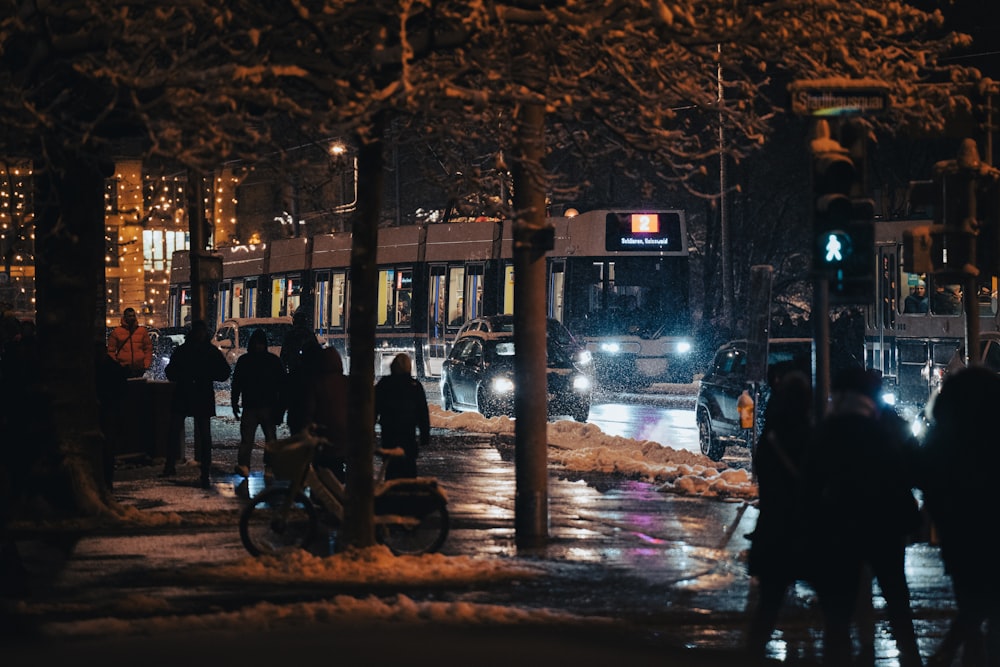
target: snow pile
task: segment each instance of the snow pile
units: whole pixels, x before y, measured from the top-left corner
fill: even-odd
[[[661,491],[687,495],[742,499],[754,499],[757,495],[757,488],[746,470],[729,468],[702,455],[685,450],[679,450],[652,440],[637,440],[606,434],[597,425],[566,420],[560,420],[548,423],[549,462],[573,472],[614,473],[660,485]],[[514,420],[504,416],[486,419],[477,413],[455,413],[443,411],[438,405],[430,404],[431,427],[482,433],[514,434]]]

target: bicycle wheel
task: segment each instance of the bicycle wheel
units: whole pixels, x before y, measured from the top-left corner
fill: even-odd
[[[376,538],[385,545],[396,555],[412,555],[435,552],[443,545],[449,530],[449,517],[445,499],[439,493],[428,491],[389,490],[375,499]]]
[[[315,535],[318,521],[315,506],[303,493],[297,494],[293,502],[288,488],[275,487],[266,489],[254,497],[241,513],[239,525],[240,537],[245,548],[254,556],[281,554],[308,547]]]

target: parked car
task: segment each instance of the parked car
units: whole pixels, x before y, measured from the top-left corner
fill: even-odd
[[[569,352],[575,363],[584,371],[590,373],[593,366],[591,353],[572,334],[560,321],[553,318],[547,318],[546,323],[547,338]],[[456,341],[465,335],[471,332],[502,333],[500,332],[512,333],[514,329],[514,316],[509,313],[500,315],[482,316],[468,320],[459,330],[456,335]]]
[[[450,411],[475,411],[487,418],[498,415],[514,416],[514,365],[515,345],[512,333],[467,332],[455,341],[449,356],[443,363],[440,383],[443,409]],[[580,422],[586,421],[590,413],[592,385],[591,378],[576,365],[568,351],[549,338],[547,349],[547,387],[549,416],[568,415]]]
[[[744,446],[752,450],[761,427],[769,389],[764,377],[755,393],[753,385],[756,379],[747,376],[747,340],[735,340],[726,343],[719,348],[710,367],[701,380],[696,403],[696,417],[701,452],[714,461],[721,460],[728,445]],[[813,341],[809,338],[770,339],[768,346],[767,372],[769,377],[793,370],[799,370],[813,378]],[[737,405],[740,396],[745,390],[752,397],[756,392],[754,428],[742,428]]]
[[[224,353],[229,364],[233,367],[239,357],[246,353],[249,340],[254,331],[260,329],[265,332],[268,343],[268,350],[275,354],[280,354],[283,339],[293,326],[292,317],[279,317],[275,318],[234,318],[225,320],[219,327],[212,339],[212,343]]]

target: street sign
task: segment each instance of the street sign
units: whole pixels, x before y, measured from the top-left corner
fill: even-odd
[[[802,80],[794,82],[789,86],[792,112],[798,115],[826,117],[830,116],[878,114],[886,111],[889,106],[888,85],[875,80],[822,79],[820,80]]]

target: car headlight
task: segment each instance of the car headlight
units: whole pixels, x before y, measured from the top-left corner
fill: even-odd
[[[507,377],[495,377],[491,383],[492,391],[497,394],[504,394],[514,392],[514,384],[513,380]]]
[[[602,342],[600,346],[601,351],[611,354],[616,354],[620,352],[620,344],[612,341],[613,342]]]
[[[584,375],[575,375],[572,384],[574,390],[580,392],[588,392],[591,388],[591,379]]]
[[[591,364],[593,360],[593,356],[589,350],[583,350],[578,353],[577,358],[577,363],[582,366],[586,366]]]
[[[690,353],[692,349],[692,344],[688,341],[681,341],[676,344],[675,349],[677,353],[682,354],[686,354]]]

